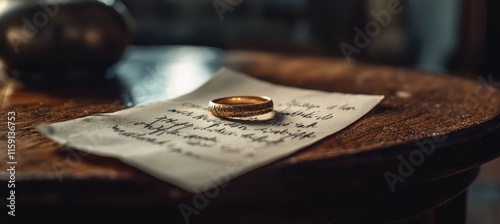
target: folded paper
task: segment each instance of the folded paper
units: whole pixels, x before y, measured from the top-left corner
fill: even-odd
[[[339,131],[363,116],[382,100],[383,96],[334,93],[288,87],[272,84],[223,68],[208,82],[193,92],[175,99],[125,109],[114,113],[100,114],[53,124],[38,126],[37,129],[48,137],[64,145],[80,150],[98,155],[117,158],[158,178],[195,193],[207,190],[227,181],[228,177],[233,178],[293,153],[323,138]],[[270,96],[274,102],[274,111],[269,114],[245,120],[228,120],[213,116],[207,109],[208,102],[213,99],[235,95],[252,96]]]

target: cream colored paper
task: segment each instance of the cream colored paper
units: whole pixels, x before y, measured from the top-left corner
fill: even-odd
[[[192,192],[198,192],[207,190],[244,173],[286,156],[344,128],[363,116],[382,100],[384,96],[359,95],[324,92],[281,86],[258,80],[230,70],[222,68],[209,82],[193,92],[172,100],[135,107],[112,113],[95,115],[59,123],[39,126],[38,130],[53,140],[73,148],[99,155],[113,157],[166,181]],[[208,102],[212,99],[235,95],[263,95],[271,97],[275,104],[274,112],[253,121],[241,121],[225,120],[212,116],[206,109]]]

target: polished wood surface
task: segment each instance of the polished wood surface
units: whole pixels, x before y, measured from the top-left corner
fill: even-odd
[[[422,218],[428,211],[461,195],[476,175],[478,166],[499,156],[498,139],[500,120],[500,90],[494,88],[495,82],[488,83],[488,78],[469,80],[447,75],[398,68],[346,63],[343,59],[290,56],[251,52],[226,52],[217,57],[215,65],[224,65],[263,80],[279,84],[319,90],[363,94],[380,94],[386,97],[375,109],[358,121],[337,134],[328,137],[288,157],[234,179],[211,200],[209,206],[193,219],[198,220],[234,221],[235,216],[242,223],[253,223],[264,220],[273,220],[278,223],[294,220],[298,222],[326,222],[341,223],[405,221]],[[177,207],[182,202],[192,204],[194,195],[150,176],[117,160],[85,154],[52,142],[33,128],[40,124],[58,122],[99,113],[112,112],[123,108],[122,90],[113,83],[105,83],[100,85],[41,87],[23,86],[19,81],[9,81],[2,87],[3,101],[1,114],[5,118],[8,111],[16,111],[17,177],[20,185],[18,204],[62,206],[123,206],[129,208],[159,206],[149,209],[151,216],[172,219],[183,220]],[[386,172],[398,173],[399,157],[408,158],[413,152],[428,148],[436,149],[401,183],[396,183],[394,193],[390,190],[384,176]],[[7,164],[1,163],[2,178],[8,178],[6,172]],[[6,145],[6,129],[2,127],[1,144]],[[277,210],[273,213],[259,216],[266,209]],[[6,120],[2,118],[0,125],[6,128]],[[217,214],[232,211],[223,218]],[[1,153],[0,157],[4,162],[7,153]]]

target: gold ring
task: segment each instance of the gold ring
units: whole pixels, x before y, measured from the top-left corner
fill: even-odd
[[[208,110],[215,116],[228,118],[235,117],[248,117],[262,115],[273,111],[273,102],[271,98],[264,96],[230,96],[232,97],[227,97],[215,99],[209,102]]]

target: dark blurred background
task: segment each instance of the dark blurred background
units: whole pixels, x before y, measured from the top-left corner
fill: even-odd
[[[355,47],[354,38],[356,34],[355,26],[364,31],[368,22],[376,20],[370,12],[387,11],[391,0],[246,0],[223,13],[224,21],[219,17],[214,5],[218,1],[206,0],[123,0],[136,22],[132,34],[134,43],[143,45],[160,44],[189,44],[219,47],[225,49],[248,49],[303,54],[312,54],[344,56],[340,44],[344,42]],[[352,57],[369,62],[409,66],[432,71],[451,71],[457,73],[472,73],[476,72],[498,74],[500,59],[496,51],[500,49],[498,42],[499,33],[498,24],[497,1],[489,0],[400,0],[402,13],[391,15],[391,19],[387,26],[381,26],[380,31],[360,53],[353,54]]]
[[[496,12],[498,2],[491,0],[334,0],[140,0],[0,0],[0,30],[5,35],[0,35],[0,55],[5,64],[15,72],[27,73],[44,70],[64,73],[61,77],[67,76],[69,70],[79,67],[94,71],[107,67],[117,61],[128,44],[141,45],[194,45],[214,47],[225,50],[251,50],[306,55],[318,55],[343,57],[350,62],[356,61],[409,67],[425,70],[451,73],[476,78],[478,74],[498,76],[499,70],[499,31],[496,24],[499,16]],[[57,5],[55,16],[39,6],[43,5]],[[20,52],[13,52],[11,47],[13,40],[19,44]],[[23,9],[22,5],[32,5]]]

